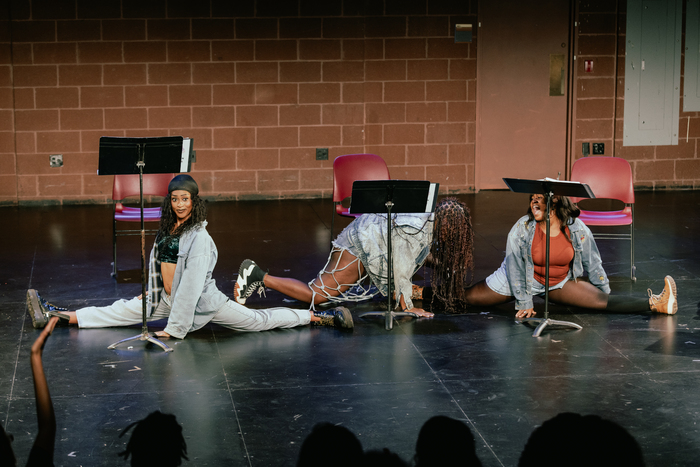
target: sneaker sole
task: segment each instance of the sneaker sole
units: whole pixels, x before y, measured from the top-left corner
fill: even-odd
[[[354,323],[351,312],[350,312],[348,308],[344,307],[338,307],[343,317],[344,323],[347,324],[341,328],[343,329],[350,330],[354,329]]]
[[[239,304],[244,305],[247,299],[251,296],[254,291],[254,287],[250,284],[247,283],[250,276],[255,268],[256,264],[250,260],[244,260],[239,269],[239,275],[236,282],[239,286],[238,291],[238,297],[236,300]]]
[[[677,298],[677,290],[676,285],[674,279],[670,276],[665,276],[665,283],[669,288],[672,292],[669,297],[667,309],[667,314],[671,315],[676,314],[678,309]],[[672,312],[668,312],[669,309]]]
[[[39,302],[38,295],[35,289],[27,289],[26,300],[27,311],[30,316],[32,320],[33,326],[35,329],[39,329],[44,328],[47,322],[45,317],[41,310],[41,306]]]

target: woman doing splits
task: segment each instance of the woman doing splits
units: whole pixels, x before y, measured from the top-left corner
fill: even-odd
[[[602,265],[600,254],[590,229],[577,218],[581,211],[565,196],[554,196],[550,213],[550,257],[549,298],[551,302],[563,305],[606,311],[616,313],[652,311],[668,314],[675,314],[677,310],[677,294],[675,282],[671,276],[665,276],[665,287],[660,295],[653,295],[649,289],[649,298],[638,298],[610,295],[609,281]],[[536,313],[533,308],[533,295],[544,296],[546,245],[546,202],[543,195],[531,195],[527,215],[519,219],[508,234],[505,258],[500,268],[483,281],[466,290],[465,305],[487,306],[500,304],[515,300],[516,319],[533,317]],[[422,291],[422,299],[429,299],[432,291],[426,288]],[[585,271],[589,280],[579,280]]]
[[[206,208],[204,202],[198,195],[198,185],[190,175],[182,174],[173,178],[168,187],[168,194],[163,203],[160,225],[150,257],[149,289],[148,302],[149,320],[168,318],[166,329],[155,334],[162,337],[184,338],[187,333],[199,329],[210,322],[239,331],[261,331],[276,328],[289,328],[311,323],[335,326],[348,329],[353,327],[352,317],[348,309],[342,307],[318,313],[286,308],[274,308],[262,310],[249,309],[231,300],[216,287],[212,274],[217,260],[217,249],[206,229]],[[35,328],[43,327],[50,315],[57,315],[82,328],[95,328],[134,325],[142,322],[142,296],[127,300],[120,300],[107,307],[86,307],[73,312],[65,312],[42,299],[36,290],[30,289],[27,293],[27,307]]]
[[[473,236],[470,213],[465,204],[454,198],[446,198],[437,205],[434,214],[392,214],[392,241],[393,282],[400,309],[430,318],[434,314],[414,307],[411,298],[413,289],[411,278],[429,257],[434,269],[431,282],[437,296],[449,307],[463,299],[473,265]],[[377,214],[363,214],[348,225],[334,241],[327,263],[314,280],[307,284],[295,279],[273,276],[264,272],[254,261],[246,260],[240,266],[238,279],[234,289],[234,297],[242,305],[256,290],[260,291],[267,287],[291,297],[314,305],[330,301],[358,300],[372,295],[361,285],[368,275],[381,294],[386,296],[388,292],[387,279],[387,215]]]

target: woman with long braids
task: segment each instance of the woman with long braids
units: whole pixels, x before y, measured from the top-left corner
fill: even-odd
[[[449,310],[464,297],[470,273],[473,269],[473,235],[469,210],[462,202],[454,198],[446,198],[437,205],[434,214],[392,214],[392,254],[394,287],[397,304],[401,309],[423,317],[432,317],[433,313],[414,307],[412,300],[413,289],[411,278],[429,257],[434,269],[431,282],[437,294]],[[387,220],[384,214],[363,214],[348,225],[334,241],[327,263],[314,279],[307,283],[295,279],[270,275],[263,271],[254,261],[246,260],[240,266],[238,279],[234,289],[234,298],[242,305],[256,290],[261,294],[266,287],[301,301],[315,305],[329,301],[337,302],[365,299],[373,295],[363,283],[368,276],[381,294],[386,296],[388,292],[387,277]]]
[[[600,254],[590,229],[577,218],[581,210],[566,196],[554,196],[550,213],[550,259],[549,298],[552,303],[615,313],[655,312],[675,315],[678,306],[676,284],[671,276],[665,276],[663,293],[656,295],[648,290],[649,298],[639,298],[611,295],[608,278],[602,266]],[[514,225],[508,235],[505,258],[500,268],[483,281],[464,291],[464,306],[485,306],[502,304],[515,300],[516,319],[533,317],[536,313],[533,307],[533,296],[544,296],[545,288],[546,201],[542,194],[531,195],[527,214]],[[440,298],[440,291],[427,288],[416,292],[427,301],[434,295]],[[584,273],[589,277],[585,280],[580,279]]]
[[[149,321],[168,318],[166,329],[155,333],[160,337],[184,338],[187,333],[199,329],[210,322],[239,331],[261,331],[276,328],[287,328],[314,323],[349,329],[353,327],[352,317],[349,311],[342,307],[318,313],[286,308],[274,308],[263,310],[249,309],[237,303],[218,290],[212,275],[217,259],[217,249],[206,229],[206,205],[199,195],[198,185],[190,175],[182,174],[173,178],[168,187],[168,194],[163,202],[161,223],[150,257],[148,301],[147,308]],[[95,328],[134,325],[142,322],[142,296],[128,300],[120,300],[107,307],[86,307],[73,312],[58,308],[42,299],[36,290],[30,289],[27,293],[27,307],[35,328],[44,327],[50,315],[56,315],[82,328]]]

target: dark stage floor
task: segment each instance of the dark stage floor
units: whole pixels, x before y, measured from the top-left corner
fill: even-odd
[[[387,447],[410,461],[420,426],[432,415],[442,414],[466,421],[476,437],[478,454],[485,466],[514,466],[533,428],[562,411],[598,414],[625,426],[643,447],[648,466],[697,465],[700,454],[700,325],[698,313],[700,294],[699,192],[637,193],[636,261],[638,282],[629,281],[629,245],[623,242],[599,241],[614,293],[646,297],[647,287],[660,294],[665,273],[675,277],[680,297],[678,315],[608,315],[552,306],[552,316],[582,324],[583,331],[546,331],[541,338],[532,338],[532,328],[514,322],[513,304],[421,321],[403,318],[388,332],[380,321],[360,320],[358,313],[378,306],[379,302],[350,306],[357,325],[350,335],[327,328],[309,328],[242,334],[211,325],[171,344],[175,350],[170,355],[140,342],[109,351],[108,344],[139,333],[141,328],[88,330],[58,327],[47,344],[44,360],[59,425],[54,463],[58,466],[126,465],[118,455],[127,441],[117,436],[128,425],[157,409],[175,414],[184,428],[191,465],[294,466],[301,442],[317,422],[326,421],[344,425],[356,433],[366,450]],[[25,289],[36,288],[50,301],[73,309],[87,304],[108,304],[117,298],[138,295],[138,239],[120,239],[120,280],[111,279],[111,206],[69,206],[40,208],[0,208],[6,235],[0,263],[0,395],[0,422],[15,438],[14,447],[23,466],[37,430],[29,350],[38,333],[25,312]],[[294,200],[279,202],[209,203],[209,231],[220,249],[215,280],[229,296],[241,260],[250,257],[272,272],[308,280],[323,266],[329,249],[330,200]],[[476,236],[476,279],[486,278],[502,261],[507,231],[526,208],[527,197],[506,192],[484,192],[464,197],[473,212]],[[251,307],[286,305],[302,308],[304,304],[284,301],[283,296],[269,291],[266,298],[250,298]]]

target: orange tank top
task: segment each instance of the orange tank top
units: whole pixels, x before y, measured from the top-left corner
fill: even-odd
[[[550,268],[549,287],[555,285],[566,278],[569,270],[570,264],[574,257],[574,249],[569,239],[570,235],[568,227],[566,227],[565,232],[560,232],[559,235],[550,238]],[[532,255],[534,266],[534,277],[540,284],[545,284],[546,241],[546,236],[542,229],[537,226],[532,245]]]

